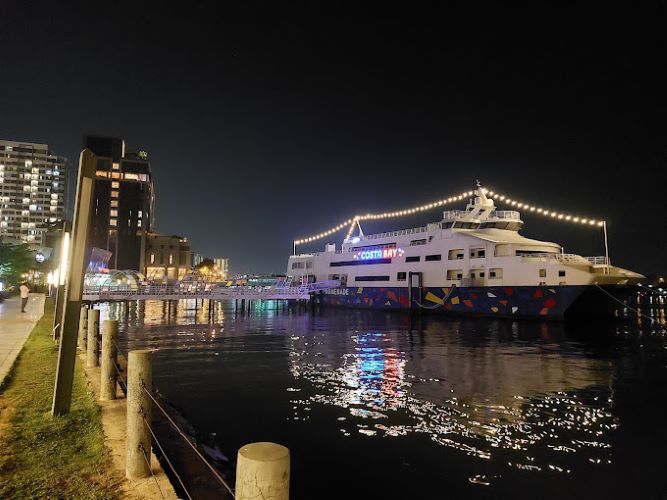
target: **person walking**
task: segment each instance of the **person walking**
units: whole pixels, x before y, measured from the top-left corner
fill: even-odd
[[[20,287],[21,307],[21,312],[25,314],[25,308],[27,304],[29,295],[29,287],[27,286],[27,282],[23,282]]]

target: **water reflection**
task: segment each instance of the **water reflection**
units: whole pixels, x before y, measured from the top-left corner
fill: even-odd
[[[336,406],[347,410],[347,416],[338,418],[342,436],[356,432],[371,437],[391,437],[424,434],[436,443],[482,459],[490,459],[496,450],[516,450],[516,454],[507,458],[510,466],[530,470],[541,470],[545,467],[569,473],[568,461],[559,457],[578,451],[597,463],[611,463],[609,433],[617,427],[613,414],[612,373],[610,362],[583,357],[578,352],[566,352],[548,337],[549,324],[535,325],[540,337],[536,343],[521,344],[502,342],[495,331],[487,338],[474,337],[478,332],[463,333],[458,327],[452,332],[444,331],[441,323],[433,322],[410,341],[397,332],[362,332],[351,336],[350,352],[336,355],[338,339],[324,333],[317,336],[291,336],[290,341],[290,369],[295,378],[309,381],[316,393],[305,399],[294,399],[294,418],[306,418],[310,407],[316,404]]]
[[[492,487],[503,477],[549,473],[564,478],[576,473],[588,474],[591,469],[611,471],[619,459],[618,450],[635,437],[625,432],[617,392],[636,385],[639,364],[652,363],[656,371],[667,366],[663,308],[643,308],[657,320],[588,325],[480,320],[456,320],[425,316],[411,321],[406,315],[328,310],[316,314],[296,313],[271,302],[242,313],[232,302],[214,305],[192,301],[169,304],[159,302],[105,305],[102,315],[120,319],[125,345],[132,348],[158,346],[156,384],[180,406],[187,408],[207,431],[220,437],[223,450],[236,437],[254,432],[244,420],[260,422],[274,433],[281,428],[294,447],[303,448],[315,440],[326,452],[344,448],[359,439],[381,452],[413,446],[435,463],[445,452],[480,465],[465,465],[467,482]],[[321,473],[314,464],[301,464],[315,483]],[[319,436],[335,428],[335,440],[328,442]],[[235,432],[225,431],[220,422],[233,423]],[[232,405],[235,409],[233,420],[224,410]],[[219,399],[226,401],[220,409],[210,403]],[[401,468],[377,474],[406,473]]]

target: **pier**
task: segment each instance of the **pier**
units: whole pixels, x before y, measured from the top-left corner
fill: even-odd
[[[339,287],[341,283],[337,280],[327,280],[298,286],[283,286],[255,287],[247,286],[229,287],[205,283],[179,282],[174,284],[154,285],[124,285],[114,286],[84,287],[81,300],[90,302],[136,300],[169,300],[192,299],[227,300],[310,300],[313,294],[322,291]]]

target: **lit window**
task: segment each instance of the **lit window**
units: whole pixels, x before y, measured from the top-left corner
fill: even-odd
[[[119,188],[119,182],[115,181],[114,181],[111,183],[111,187],[116,189]]]
[[[151,253],[150,258],[150,263],[153,264],[154,264],[155,260],[155,254],[153,253]]]
[[[115,219],[110,219],[110,226],[117,226],[117,220]]]
[[[119,170],[119,163],[113,163],[112,165],[112,169],[115,170]]]
[[[112,209],[111,211],[110,209],[110,216],[113,217],[117,217],[118,213],[117,214],[117,210]]]
[[[112,191],[111,193],[111,197],[114,198],[118,198],[119,194],[118,191]]]
[[[170,254],[169,257],[169,265],[172,265],[173,261],[173,254]]]

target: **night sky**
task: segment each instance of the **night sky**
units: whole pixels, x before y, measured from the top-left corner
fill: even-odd
[[[0,5],[0,138],[45,143],[77,165],[83,133],[124,137],[128,151],[148,150],[154,175],[157,231],[188,236],[195,252],[230,258],[232,272],[284,272],[293,239],[323,231],[358,213],[411,207],[472,188],[476,179],[519,200],[609,221],[611,262],[646,274],[667,273],[666,207],[667,153],[665,1],[636,9],[535,8],[511,11],[492,3],[462,2],[437,10],[415,7],[410,2],[384,3],[361,11],[360,2],[314,2],[295,6],[241,2],[88,2],[1,0]],[[526,214],[523,235],[563,243],[566,252],[603,255],[603,232]],[[366,233],[419,225],[442,218],[438,209],[418,217],[364,224]],[[323,242],[303,249],[319,250]]]

